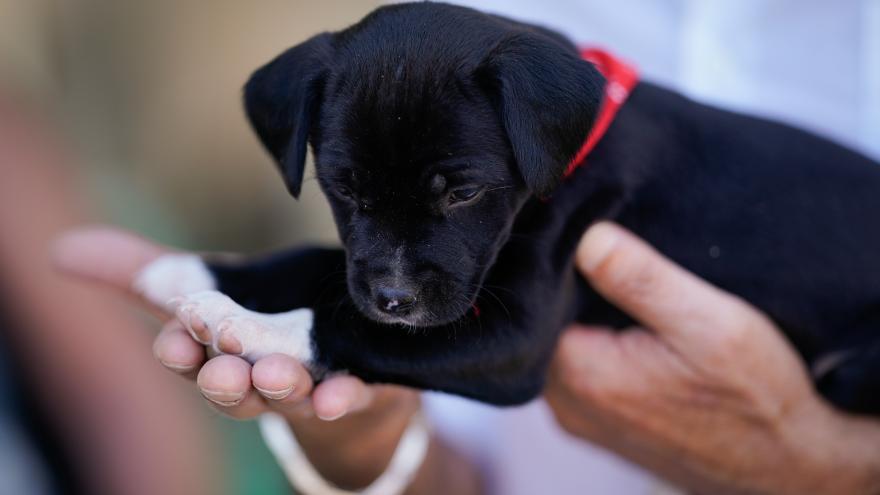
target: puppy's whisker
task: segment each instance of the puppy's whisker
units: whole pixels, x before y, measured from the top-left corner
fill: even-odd
[[[485,192],[491,192],[501,190],[513,189],[515,187],[513,186],[501,186],[499,187],[491,188],[486,190]]]
[[[508,322],[512,322],[512,317],[511,313],[501,298],[493,293],[487,286],[483,286],[481,291],[477,294],[485,294],[493,298],[504,311],[507,316]]]
[[[515,291],[509,288],[500,286],[484,284],[481,286],[484,288],[496,290],[504,291],[508,293],[513,297],[517,295]]]

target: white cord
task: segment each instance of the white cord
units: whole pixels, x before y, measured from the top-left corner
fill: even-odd
[[[262,414],[258,420],[261,433],[265,442],[295,489],[304,495],[401,495],[412,481],[425,458],[430,441],[430,430],[427,422],[422,413],[418,412],[413,416],[398,445],[385,471],[372,484],[358,492],[351,492],[337,488],[323,478],[311,464],[302,450],[287,422],[282,416],[274,413]]]

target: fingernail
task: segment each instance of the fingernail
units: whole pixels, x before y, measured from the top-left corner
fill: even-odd
[[[591,273],[603,263],[615,248],[618,243],[620,236],[618,229],[611,224],[606,222],[599,222],[590,227],[582,238],[578,250],[578,258],[580,267],[589,273]]]
[[[209,329],[203,319],[193,312],[190,312],[189,319],[189,327],[198,338],[199,341],[207,344],[211,339],[211,334]]]
[[[224,353],[234,355],[241,355],[243,352],[242,346],[238,339],[226,332],[223,332],[219,334],[217,345],[219,350]]]
[[[335,415],[329,416],[318,414],[317,413],[318,418],[324,421],[334,421],[339,419],[346,415],[347,411],[343,411]]]
[[[194,370],[196,366],[177,363],[170,362],[160,359],[158,359],[161,365],[177,373],[186,373]]]
[[[294,388],[292,385],[284,389],[275,391],[267,390],[255,387],[258,392],[265,397],[269,399],[276,400],[282,400],[288,397],[292,392]]]
[[[245,397],[245,392],[231,392],[217,391],[202,389],[201,392],[205,398],[219,405],[228,407],[238,405]]]

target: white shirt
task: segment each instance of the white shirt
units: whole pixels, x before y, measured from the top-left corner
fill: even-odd
[[[880,0],[615,0],[563,0],[538,2],[531,0],[446,0],[557,29],[578,43],[600,45],[637,66],[643,78],[678,90],[698,100],[739,111],[769,117],[806,128],[880,159]],[[565,435],[555,423],[546,405],[540,401],[521,408],[499,409],[440,394],[426,394],[426,409],[442,435],[482,467],[493,493],[506,495],[565,494],[657,494],[667,490],[649,473],[593,446]]]
[[[772,118],[803,127],[880,158],[880,0],[624,0],[557,0],[538,2],[523,0],[448,0],[460,4],[553,28],[580,44],[598,45],[635,64],[644,79],[660,83],[701,101],[736,110]]]

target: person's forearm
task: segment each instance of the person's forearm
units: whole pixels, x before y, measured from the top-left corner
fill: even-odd
[[[405,493],[409,495],[444,495],[448,494],[465,495],[478,495],[484,493],[483,481],[476,467],[468,460],[438,438],[434,437],[423,465],[412,484]]]

